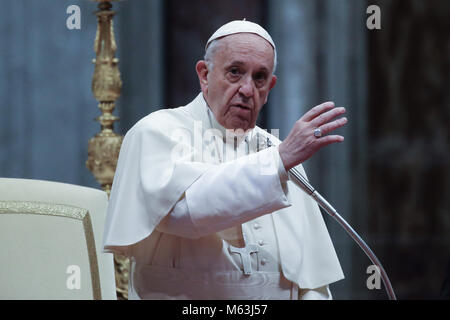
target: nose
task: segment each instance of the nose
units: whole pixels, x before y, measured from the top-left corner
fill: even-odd
[[[239,93],[246,97],[247,98],[251,98],[249,97],[253,96],[253,85],[251,77],[246,77],[244,78],[243,78],[240,84]]]

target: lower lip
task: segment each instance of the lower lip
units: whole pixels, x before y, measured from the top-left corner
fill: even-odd
[[[235,110],[239,110],[239,112],[246,113],[250,113],[251,111],[250,109],[238,107],[237,106],[233,106],[231,107]]]

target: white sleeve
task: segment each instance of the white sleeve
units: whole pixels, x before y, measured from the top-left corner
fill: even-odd
[[[332,296],[328,285],[314,289],[300,289],[299,292],[299,299],[302,300],[332,300]]]
[[[261,151],[214,167],[206,172],[187,189],[184,195],[176,204],[172,210],[161,222],[157,227],[158,231],[190,238],[197,238],[238,225],[268,213],[290,206],[287,184],[288,176],[279,155],[278,148],[272,147]]]

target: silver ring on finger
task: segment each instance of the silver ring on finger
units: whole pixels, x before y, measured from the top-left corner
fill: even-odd
[[[322,137],[322,130],[320,128],[316,128],[313,133],[316,138],[318,138]]]

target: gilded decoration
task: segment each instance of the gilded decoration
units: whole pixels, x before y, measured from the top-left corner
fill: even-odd
[[[120,119],[112,114],[115,108],[115,102],[119,97],[121,93],[122,83],[120,73],[118,66],[119,60],[114,56],[117,48],[114,35],[113,20],[115,12],[111,10],[112,6],[110,1],[93,0],[100,3],[98,5],[99,10],[95,12],[98,24],[94,44],[94,50],[97,57],[92,61],[95,65],[94,73],[92,83],[92,91],[94,96],[99,103],[98,106],[102,114],[95,120],[101,124],[101,131],[89,140],[88,151],[88,158],[86,162],[86,167],[90,170],[105,192],[110,195],[111,188],[116,167],[123,136],[114,133],[113,124]],[[115,255],[114,260],[115,264],[116,286],[118,299],[128,299],[128,281],[129,259],[121,256]]]

